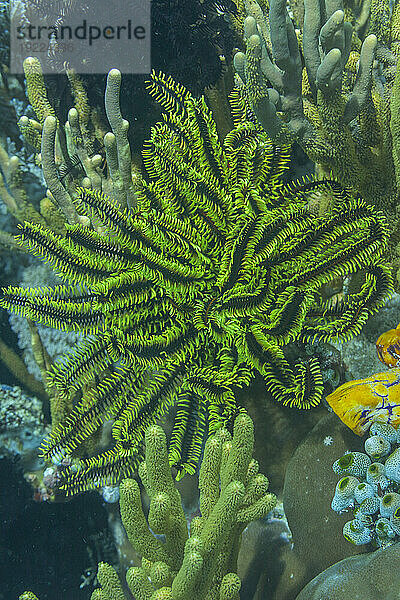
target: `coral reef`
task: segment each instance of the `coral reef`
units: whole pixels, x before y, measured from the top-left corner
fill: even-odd
[[[38,59],[24,59],[27,98],[10,106],[10,96],[23,83],[10,77],[0,47],[0,105],[5,107],[0,120],[0,195],[13,220],[0,233],[1,248],[35,253],[63,278],[59,281],[29,266],[30,284],[14,273],[0,292],[0,306],[14,312],[13,321],[28,318],[22,336],[44,385],[32,381],[15,350],[0,339],[0,357],[27,391],[36,388],[47,414],[49,397],[53,429],[48,434],[39,402],[15,388],[0,386],[0,441],[3,455],[19,456],[37,500],[60,500],[94,487],[102,492],[71,499],[71,504],[43,503],[44,509],[69,509],[77,502],[103,502],[116,537],[123,531],[115,504],[119,502],[126,535],[120,536],[119,555],[93,552],[80,587],[88,594],[99,570],[91,600],[190,600],[196,594],[200,600],[281,600],[371,598],[398,597],[397,569],[400,533],[400,432],[391,426],[400,423],[400,329],[392,329],[378,338],[378,356],[391,371],[375,375],[369,359],[358,360],[352,349],[362,354],[374,331],[386,329],[380,311],[393,291],[392,271],[400,273],[399,195],[400,175],[400,1],[282,0],[153,0],[153,59],[168,75],[153,73],[147,85],[151,98],[134,114],[132,98],[144,98],[143,78],[125,77],[115,68],[107,76],[104,111],[99,107],[105,77],[82,77],[66,65],[63,77],[44,77]],[[308,154],[321,178],[291,181],[290,153]],[[253,457],[253,423],[242,405],[258,420],[256,455],[278,491],[284,477],[283,504],[271,515],[276,499]],[[83,8],[73,0],[46,2],[48,18],[62,21],[70,10]],[[343,363],[330,343],[336,343],[354,378],[326,397],[336,413],[321,417],[326,408],[323,397],[345,379]],[[41,173],[47,189],[31,199],[26,171]],[[196,487],[199,462],[200,505],[185,506],[190,487]],[[230,57],[234,45],[245,50],[236,54],[237,83],[227,102],[233,79]],[[43,472],[34,450],[46,430],[41,456],[53,464]],[[157,102],[163,119],[147,133]],[[0,2],[1,46],[8,23]],[[362,331],[365,336],[344,352],[343,345]],[[50,326],[64,335],[57,349]],[[136,154],[145,130],[146,138],[142,159]],[[37,532],[26,527],[27,549]],[[16,240],[9,235],[15,221],[20,224]],[[38,600],[32,592],[24,592],[20,600]],[[45,591],[27,582],[40,599]],[[371,426],[365,445],[360,436]],[[244,43],[238,42],[244,20]],[[166,422],[166,433],[155,423]]]
[[[352,37],[352,27],[345,15],[341,2],[319,6],[318,2],[310,0],[305,1],[305,15],[300,47],[292,22],[287,13],[284,1],[273,0],[265,16],[255,1],[247,2],[248,16],[245,21],[246,57],[241,53],[235,55],[236,67],[245,84],[251,106],[273,140],[281,143],[295,138],[314,161],[335,172],[338,177],[349,182],[368,199],[378,201],[379,197],[390,192],[390,184],[386,177],[391,157],[386,155],[386,144],[378,137],[385,128],[377,125],[377,112],[372,97],[372,68],[378,43],[376,35],[371,33],[362,43]],[[382,104],[390,95],[389,89],[382,90]],[[384,83],[390,90],[393,85],[393,78]],[[382,154],[372,153],[372,147],[381,149]],[[302,66],[300,51],[304,55],[305,71]],[[288,117],[284,122],[277,112]],[[358,126],[352,121],[359,116]],[[359,64],[358,77],[356,69],[357,60]]]
[[[365,453],[357,452],[350,452],[344,455],[333,464],[333,471],[342,476],[337,484],[331,506],[333,510],[340,513],[353,509],[354,519],[346,522],[343,528],[343,534],[346,539],[356,545],[360,545],[372,543],[376,547],[385,547],[394,543],[400,539],[400,432],[387,423],[377,422],[370,427],[370,435],[365,442]]]
[[[289,140],[296,140],[325,173],[334,175],[386,212],[392,228],[392,258],[395,271],[398,267],[397,242],[399,161],[398,157],[399,135],[399,71],[396,67],[399,45],[399,14],[398,3],[393,4],[388,0],[363,4],[365,28],[356,27],[355,7],[344,6],[342,2],[320,2],[316,0],[304,0],[304,19],[300,31],[296,31],[283,0],[274,0],[262,10],[255,0],[249,0],[244,3],[248,15],[243,25],[247,51],[236,54],[235,67],[245,87],[247,98],[259,121],[275,143],[285,143]]]
[[[29,57],[24,60],[24,67],[28,97],[36,117],[32,118],[24,114],[19,121],[19,127],[26,142],[35,152],[35,160],[41,166],[47,187],[47,193],[40,206],[41,218],[46,220],[48,227],[57,233],[65,233],[64,222],[72,224],[79,222],[88,225],[88,219],[79,219],[72,200],[76,197],[76,186],[81,186],[109,193],[123,208],[134,203],[134,166],[127,134],[130,123],[122,117],[120,106],[121,73],[115,68],[108,74],[105,95],[105,110],[111,127],[111,131],[102,123],[97,111],[90,106],[86,90],[80,77],[72,70],[66,71],[74,103],[68,112],[68,119],[65,125],[60,123],[50,102],[40,63],[36,58]],[[105,170],[104,160],[108,162]]]
[[[180,474],[195,471],[206,429],[211,433],[235,414],[234,388],[246,386],[257,371],[263,376],[271,396],[287,405],[308,408],[319,403],[324,389],[318,358],[291,359],[285,352],[287,346],[312,340],[346,339],[357,333],[370,315],[383,305],[391,289],[391,278],[381,261],[387,239],[384,217],[329,180],[283,183],[288,150],[275,148],[262,131],[247,120],[247,111],[236,95],[232,101],[236,126],[220,144],[212,116],[203,99],[199,100],[169,78],[154,74],[148,86],[165,111],[164,120],[155,127],[144,151],[145,178],[137,188],[134,208],[126,123],[120,115],[118,101],[120,73],[109,73],[105,102],[113,132],[114,155],[110,158],[111,187],[119,194],[115,202],[96,188],[107,183],[87,166],[94,189],[80,187],[78,199],[61,186],[52,159],[57,122],[46,100],[37,61],[26,59],[27,78],[33,77],[31,97],[43,122],[41,160],[48,187],[64,213],[74,224],[67,224],[65,236],[28,222],[21,228],[20,243],[46,260],[69,284],[50,289],[2,289],[0,305],[52,327],[85,332],[93,336],[59,362],[48,377],[63,405],[53,411],[53,433],[42,449],[45,457],[59,463],[80,446],[108,419],[116,419],[113,428],[114,447],[62,470],[60,486],[68,495],[99,485],[110,485],[134,470],[146,426],[163,416],[175,400],[177,409],[170,447],[170,459]],[[327,302],[320,290],[336,278],[356,272],[360,273],[359,287],[339,302]],[[317,192],[338,199],[329,216],[316,217],[309,212],[309,203]],[[70,412],[74,394],[108,368],[112,372]],[[70,109],[69,123],[72,130],[77,116],[78,109]],[[78,223],[96,223],[97,232]]]

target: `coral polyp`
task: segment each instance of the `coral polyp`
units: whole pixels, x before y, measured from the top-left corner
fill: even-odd
[[[55,427],[43,447],[43,456],[56,462],[73,453],[107,420],[113,420],[113,446],[64,470],[60,486],[67,494],[114,482],[135,471],[146,428],[176,406],[169,448],[170,463],[177,467],[179,475],[195,472],[205,435],[210,435],[236,415],[235,391],[248,385],[257,372],[262,376],[273,399],[293,407],[308,408],[319,403],[324,389],[318,357],[296,358],[288,349],[311,340],[347,339],[359,331],[369,316],[382,305],[391,290],[391,278],[381,261],[389,235],[383,216],[331,180],[304,180],[286,183],[290,147],[276,148],[261,129],[248,120],[248,112],[236,95],[233,111],[235,126],[221,144],[211,112],[203,99],[197,99],[170,78],[153,74],[148,88],[164,110],[163,121],[155,126],[143,152],[144,176],[135,207],[125,211],[99,190],[80,188],[76,204],[79,213],[102,225],[101,232],[78,225],[67,226],[66,236],[57,235],[36,224],[24,223],[18,241],[46,260],[67,283],[52,289],[5,288],[1,293],[1,305],[54,328],[84,332],[90,337],[56,364],[49,378],[60,396],[82,395],[67,418]],[[359,271],[358,287],[339,302],[330,302],[323,297],[323,286]],[[334,209],[323,217],[310,213],[309,204],[319,194],[330,194]]]

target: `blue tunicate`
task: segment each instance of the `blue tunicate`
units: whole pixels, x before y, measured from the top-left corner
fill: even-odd
[[[348,508],[354,505],[354,498],[355,490],[359,483],[358,479],[352,476],[346,476],[339,480],[337,484],[334,496],[332,500],[331,505],[332,509],[339,512]]]
[[[385,474],[385,465],[381,463],[375,462],[370,465],[367,470],[366,475],[366,481],[377,489],[379,485],[380,489],[387,489],[389,482]]]
[[[400,448],[397,448],[387,459],[385,465],[385,473],[387,478],[396,482],[396,483],[400,483]]]
[[[383,457],[389,454],[391,449],[391,445],[389,441],[380,436],[375,435],[367,439],[365,443],[365,452],[373,459],[371,460],[377,461]]]
[[[343,534],[346,539],[356,545],[361,545],[369,543],[371,541],[372,537],[371,531],[367,528],[363,526],[360,522],[356,520],[352,520],[345,523],[343,530]]]
[[[397,535],[390,522],[387,518],[380,518],[376,521],[375,528],[375,532],[381,546],[385,546],[392,542],[396,538],[396,534]]]
[[[397,431],[392,425],[384,423],[376,422],[371,425],[370,432],[370,436],[379,436],[383,438],[392,444],[396,443],[397,439]]]
[[[370,515],[374,514],[378,512],[380,507],[380,501],[378,497],[374,496],[375,497],[366,498],[360,505],[359,509],[362,514],[366,515]]]
[[[371,463],[370,457],[366,454],[359,452],[351,452],[344,455],[335,462],[332,467],[334,472],[340,475],[348,474],[357,477],[365,476],[366,471],[368,467]]]
[[[357,486],[357,487],[355,491],[355,500],[360,504],[362,503],[361,502],[367,498],[369,498],[373,497],[375,493],[374,489],[370,484],[363,482]]]
[[[396,509],[400,507],[400,494],[393,492],[389,492],[383,496],[380,500],[380,516],[388,518],[394,513]]]
[[[393,528],[396,532],[396,533],[400,535],[400,508],[397,508],[390,518],[390,522]]]

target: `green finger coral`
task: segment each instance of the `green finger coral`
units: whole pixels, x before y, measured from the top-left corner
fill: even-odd
[[[66,283],[53,289],[4,288],[0,294],[0,305],[34,320],[63,330],[76,330],[89,334],[86,340],[57,363],[47,378],[67,407],[79,394],[80,399],[62,422],[54,426],[42,449],[44,458],[64,464],[59,487],[68,495],[93,487],[113,483],[136,470],[146,428],[167,414],[173,405],[177,406],[169,447],[169,459],[181,475],[195,472],[205,436],[213,433],[236,414],[235,391],[247,385],[258,372],[263,378],[272,397],[283,404],[306,409],[319,403],[324,389],[318,358],[294,359],[293,346],[312,340],[346,339],[359,332],[368,317],[383,304],[393,285],[382,260],[388,235],[383,214],[350,195],[333,180],[284,182],[288,177],[289,147],[277,148],[260,128],[252,123],[237,97],[233,104],[235,127],[220,143],[212,115],[203,99],[194,99],[186,89],[163,75],[152,74],[148,89],[165,111],[143,151],[144,173],[135,208],[124,210],[99,190],[80,188],[75,207],[85,222],[102,223],[99,231],[78,224],[67,225],[65,237],[27,221],[20,229],[19,242],[50,264]],[[73,453],[108,420],[113,420],[113,445],[101,453],[65,466],[64,457]],[[332,281],[358,272],[357,284],[341,302],[333,303],[324,299],[323,288]],[[330,213],[319,217],[309,210],[314,198],[321,194],[330,196],[333,207]]]
[[[120,503],[122,520],[130,542],[142,557],[142,566],[130,568],[126,574],[127,583],[135,598],[146,600],[190,600],[195,593],[197,600],[238,600],[241,583],[235,571],[241,535],[249,521],[261,518],[275,507],[276,497],[268,491],[268,478],[257,472],[258,464],[252,459],[253,445],[253,424],[248,414],[242,413],[235,419],[233,439],[226,429],[221,429],[207,440],[199,476],[201,516],[192,519],[189,534],[179,492],[175,488],[169,465],[165,433],[159,426],[151,426],[146,433],[146,459],[139,469],[141,480],[150,498],[150,508],[147,521],[143,511],[139,486],[135,480],[129,479],[123,481],[120,487],[121,497]],[[92,600],[125,600],[121,584],[115,571],[109,565],[102,563],[99,567],[98,579],[102,589],[93,592]],[[165,537],[165,542],[160,539],[160,533]]]
[[[242,532],[250,521],[263,518],[275,507],[276,497],[268,491],[269,482],[266,476],[258,472],[258,463],[252,458],[254,442],[253,421],[244,411],[235,420],[232,435],[223,427],[207,439],[199,475],[200,505],[201,516],[192,519],[189,533],[186,517],[182,507],[180,494],[175,486],[170,469],[165,432],[158,426],[150,426],[146,431],[145,461],[139,465],[140,480],[151,501],[147,518],[142,506],[140,487],[136,480],[126,479],[120,484],[120,502],[121,516],[129,541],[141,557],[142,567],[131,567],[125,575],[129,589],[137,600],[190,600],[195,593],[198,600],[238,600],[241,581],[236,571]],[[115,569],[105,562],[98,564],[97,582],[100,587],[92,593],[91,600],[125,600],[124,588]],[[19,600],[38,600],[31,592],[25,592]]]

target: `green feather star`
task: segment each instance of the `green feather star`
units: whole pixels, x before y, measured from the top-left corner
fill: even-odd
[[[176,407],[169,449],[170,462],[177,467],[178,476],[195,471],[206,432],[208,436],[235,414],[235,390],[247,386],[257,372],[261,374],[272,397],[286,405],[308,409],[320,402],[324,389],[318,358],[290,362],[285,352],[294,341],[346,339],[359,332],[368,317],[382,305],[392,289],[390,276],[381,261],[389,235],[382,215],[359,199],[354,199],[334,181],[296,181],[286,185],[283,180],[288,168],[289,148],[276,148],[258,126],[252,123],[238,96],[233,103],[234,128],[221,145],[211,113],[203,99],[194,99],[184,88],[164,76],[153,74],[148,87],[164,110],[163,121],[155,126],[143,153],[145,172],[136,208],[126,212],[97,190],[79,189],[77,210],[105,226],[105,236],[79,225],[68,226],[65,238],[30,222],[24,224],[18,241],[51,264],[54,270],[69,283],[52,289],[5,288],[0,295],[2,306],[48,326],[90,334],[84,342],[57,363],[49,376],[59,395],[68,399],[84,388],[83,396],[63,423],[56,425],[41,449],[45,458],[57,463],[74,452],[107,420],[113,420],[113,446],[96,456],[80,460],[62,470],[60,486],[68,495],[96,486],[112,484],[135,471],[146,428]],[[345,277],[358,271],[358,291],[347,295],[342,302],[331,303],[323,298],[321,289],[338,277]],[[320,217],[310,213],[309,202],[319,193],[329,193],[336,201],[331,213]],[[101,374],[101,382],[87,391],[87,384]]]

